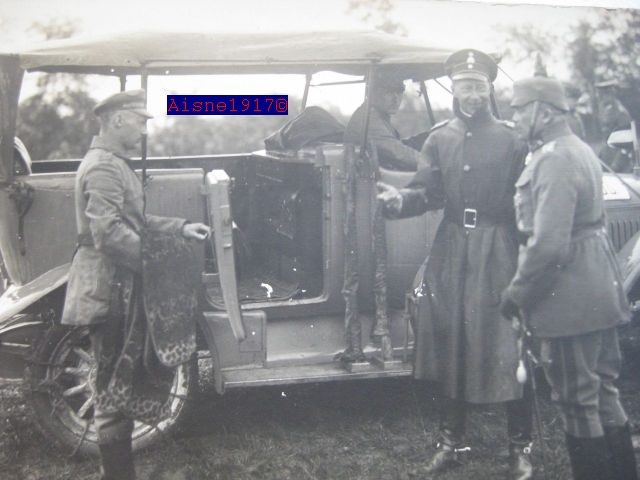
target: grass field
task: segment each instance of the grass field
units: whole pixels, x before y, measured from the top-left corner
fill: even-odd
[[[406,378],[369,381],[350,381],[274,388],[269,387],[231,391],[221,398],[215,398],[205,376],[201,401],[197,402],[184,432],[136,455],[136,467],[139,480],[260,479],[366,479],[379,480],[428,478],[415,474],[432,452],[438,423],[436,391],[432,385],[424,385]],[[94,459],[67,458],[47,444],[28,414],[19,385],[9,383],[0,387],[0,479],[83,479],[98,480],[98,462]],[[443,480],[464,479],[504,479],[507,473],[506,417],[502,405],[473,408],[468,425],[468,443],[473,449],[469,463],[436,477]],[[554,409],[544,397],[541,404],[544,436],[550,459],[549,479],[559,480],[571,478],[560,421]],[[640,383],[634,375],[620,382],[623,401],[636,428],[640,423]],[[542,479],[540,445],[536,438],[533,455],[537,468],[537,478]]]

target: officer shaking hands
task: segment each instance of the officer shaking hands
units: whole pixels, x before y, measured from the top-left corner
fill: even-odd
[[[420,299],[416,335],[415,378],[439,382],[444,396],[441,413],[439,441],[436,451],[421,473],[431,475],[459,464],[468,448],[464,444],[468,404],[506,403],[510,458],[510,478],[520,480],[532,478],[533,471],[530,457],[532,424],[531,399],[516,378],[518,362],[517,334],[498,311],[500,293],[509,283],[515,271],[518,252],[517,232],[513,205],[514,185],[524,166],[526,147],[511,125],[495,119],[490,109],[490,97],[498,68],[491,56],[477,50],[467,49],[452,54],[445,62],[445,68],[452,81],[455,119],[434,126],[421,151],[420,169],[406,188],[399,190],[382,183],[377,184],[388,218],[401,218],[419,215],[426,211],[444,209],[444,214],[427,260]]]

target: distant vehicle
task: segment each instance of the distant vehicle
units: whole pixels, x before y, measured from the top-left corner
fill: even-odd
[[[146,159],[146,153],[136,162],[146,179],[147,212],[209,222],[215,234],[211,244],[199,248],[202,273],[202,317],[198,330],[199,357],[211,357],[217,394],[233,388],[411,375],[413,338],[409,321],[415,300],[409,292],[417,272],[429,251],[441,214],[386,223],[386,282],[391,334],[390,341],[397,360],[392,367],[380,360],[381,346],[368,340],[375,314],[374,277],[376,251],[372,244],[376,178],[399,187],[407,183],[413,174],[377,169],[375,148],[365,142],[360,148],[318,141],[299,150]],[[10,285],[0,300],[0,376],[24,379],[27,398],[45,434],[54,442],[71,451],[97,453],[97,438],[92,423],[92,400],[87,378],[92,365],[87,328],[69,328],[59,324],[71,259],[75,246],[74,175],[80,160],[33,161],[14,170],[13,147],[0,142],[0,247]],[[168,93],[161,81],[174,75],[300,75],[304,80],[303,105],[317,73],[328,71],[353,76],[343,83],[368,82],[376,71],[392,70],[419,84],[427,111],[431,113],[425,82],[444,75],[444,61],[452,51],[377,32],[325,32],[266,34],[185,34],[164,32],[118,35],[97,39],[52,41],[20,52],[0,54],[0,100],[11,108],[2,108],[1,138],[14,138],[17,101],[24,71],[96,74],[115,77],[124,91],[128,79],[138,77],[150,96]],[[607,175],[604,186],[611,237],[620,255],[628,255],[640,237],[640,202],[619,178]],[[345,298],[342,293],[346,276],[358,278],[358,296],[364,352],[372,361],[366,368],[350,371],[333,358],[344,350]],[[172,417],[156,428],[136,422],[134,448],[144,447],[177,426],[197,386],[198,363],[196,358],[176,371]],[[640,298],[640,260],[626,274],[632,302]],[[624,179],[640,191],[640,180],[628,174]]]

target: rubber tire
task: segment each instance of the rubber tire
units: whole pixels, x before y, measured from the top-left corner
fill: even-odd
[[[82,418],[76,414],[89,396],[88,390],[66,397],[61,393],[82,383],[83,377],[63,372],[58,365],[62,365],[66,368],[89,368],[87,361],[73,348],[79,348],[90,354],[89,328],[85,327],[68,327],[54,324],[40,336],[32,347],[25,371],[23,386],[25,398],[44,436],[65,452],[93,456],[99,455],[96,432],[93,426],[92,417],[93,408],[89,408]],[[178,367],[172,392],[175,396],[172,407],[172,416],[160,424],[158,429],[136,421],[133,434],[133,452],[150,446],[165,436],[180,430],[189,415],[190,405],[197,394],[198,386],[198,377],[197,356],[193,360]]]

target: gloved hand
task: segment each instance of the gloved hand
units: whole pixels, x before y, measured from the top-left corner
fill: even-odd
[[[512,300],[507,296],[503,294],[501,300],[499,308],[500,312],[506,320],[510,320],[514,317],[520,317],[520,309],[518,305]]]
[[[403,199],[398,189],[382,182],[377,182],[376,186],[378,191],[377,200],[383,203],[383,213],[386,217],[393,218],[398,215],[402,208]]]

